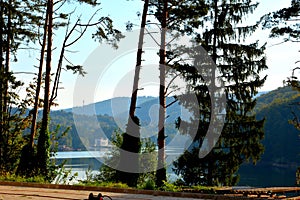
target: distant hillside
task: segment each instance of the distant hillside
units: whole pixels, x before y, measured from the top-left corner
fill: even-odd
[[[268,93],[270,91],[261,91],[263,92],[258,92],[257,95],[254,96],[254,98],[256,98],[260,97],[260,96]]]
[[[53,111],[50,115],[51,120],[50,121],[50,130],[53,132],[56,128],[58,124],[59,126],[58,135],[60,135],[68,128],[70,128],[66,136],[61,137],[59,140],[59,150],[86,150],[86,148],[95,145],[95,139],[99,139],[101,137],[106,137],[110,139],[113,132],[117,129],[117,125],[112,117],[108,116],[95,116],[77,115],[73,115],[73,113],[62,111]]]
[[[269,92],[258,93],[257,101],[255,108],[255,111],[258,112],[264,108],[274,104],[276,104],[280,102],[282,103],[284,101],[290,101],[290,100],[299,96],[299,92],[296,91],[289,87],[281,87],[277,89]]]
[[[67,112],[71,112],[80,115],[86,115],[90,116],[95,115],[105,115],[112,116],[118,120],[125,121],[128,119],[129,108],[130,104],[130,97],[118,97],[111,99],[94,103],[95,104],[84,105],[84,106],[66,109],[63,111]],[[158,117],[159,102],[158,97],[151,97],[141,96],[143,97],[138,97],[137,101],[137,105],[136,114],[140,119],[141,122],[145,123],[149,123],[154,120],[157,121]],[[178,101],[171,106],[167,108],[167,120],[166,118],[167,123],[174,123],[176,119],[184,113],[187,114],[188,112],[187,110],[180,106]],[[167,105],[174,101],[174,97],[167,97],[166,102]]]
[[[92,104],[84,105],[83,106],[66,109],[64,111],[68,112],[72,112],[76,114],[85,115],[108,115],[110,116],[119,115],[129,110],[130,101],[130,97],[116,97],[114,98],[98,102]],[[142,104],[146,102],[152,101],[158,99],[154,97],[148,97],[142,96],[144,97],[139,97],[137,101],[137,105],[138,107]]]
[[[293,125],[289,124],[289,120],[293,119],[292,111],[296,113],[300,113],[299,106],[294,105],[295,102],[300,102],[300,93],[291,89],[290,87],[283,87],[262,95],[257,98],[257,105],[255,109],[257,119],[265,118],[265,136],[263,143],[265,147],[265,151],[261,159],[256,166],[246,164],[240,169],[241,177],[240,185],[263,186],[293,186],[295,183],[295,173],[298,166],[300,166],[300,145],[299,132]]]
[[[94,145],[96,140],[100,138],[106,138],[111,139],[111,135],[117,130],[120,129],[124,133],[127,124],[130,98],[126,97],[120,97],[111,99],[77,108],[51,112],[51,130],[55,130],[55,124],[60,124],[62,128],[61,127],[60,133],[69,126],[71,128],[67,136],[60,140],[60,146],[65,145],[73,149],[85,149],[86,147],[90,147]],[[154,97],[139,97],[136,111],[136,115],[139,117],[141,125],[141,137],[150,137],[155,143],[156,141],[158,118],[158,98]],[[190,116],[188,111],[180,106],[178,102],[167,108],[167,117],[165,127],[165,132],[167,136],[166,140],[166,144],[170,144],[174,146],[178,145],[182,146],[182,144],[186,139],[187,136],[178,136],[176,127],[175,126],[175,122],[178,117],[185,118]],[[167,100],[167,104],[169,104],[175,100],[170,96]]]

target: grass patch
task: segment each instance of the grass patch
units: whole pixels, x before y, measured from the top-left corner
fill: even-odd
[[[126,184],[122,183],[106,182],[87,182],[83,181],[77,184],[74,185],[89,186],[105,187],[116,188],[131,188]]]
[[[22,182],[35,183],[48,183],[44,178],[40,176],[30,177],[25,177],[14,175],[7,174],[5,175],[1,175],[0,177],[0,181],[18,182]]]

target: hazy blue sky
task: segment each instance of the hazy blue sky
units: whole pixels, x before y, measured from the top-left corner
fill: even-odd
[[[82,99],[77,99],[76,105],[81,105],[84,100],[86,104],[94,101],[98,101],[110,98],[116,95],[120,95],[128,93],[132,87],[130,80],[130,74],[134,68],[135,62],[135,51],[127,49],[129,51],[117,56],[106,67],[103,74],[98,75],[99,79],[91,83],[93,85],[95,93],[88,98],[82,95]],[[295,44],[288,43],[280,45],[274,45],[280,41],[268,39],[267,31],[257,31],[250,40],[259,40],[261,44],[268,42],[267,47],[267,63],[269,67],[263,74],[269,76],[263,88],[259,89],[262,91],[272,90],[282,86],[282,81],[291,75],[291,69],[295,67],[295,63],[299,54],[298,49]],[[135,13],[142,12],[142,1],[138,0],[129,1],[123,0],[103,0],[101,6],[98,17],[109,15],[114,21],[115,26],[123,31],[128,20],[138,25],[140,24],[140,20]],[[91,39],[91,32],[69,50],[79,51],[75,54],[68,53],[67,56],[74,64],[83,64],[89,62],[90,57],[95,49],[99,49],[99,44]],[[61,81],[61,85],[64,89],[59,92],[58,102],[61,108],[73,107],[73,98],[74,89],[77,90],[76,82],[78,77],[70,72],[63,72]],[[253,15],[250,15],[245,22],[250,24],[258,20],[264,14],[289,5],[291,0],[260,0],[260,5]],[[32,71],[32,66],[38,64],[36,58],[40,56],[38,51],[23,51],[19,53],[21,62],[15,64],[13,69],[15,72],[22,71]],[[76,11],[73,20],[82,13],[83,22],[87,20],[93,13],[93,9],[88,8],[87,6],[77,5]],[[55,68],[56,62],[64,32],[60,31],[55,34],[54,43],[57,48],[53,62],[53,68]],[[144,80],[145,84],[145,90],[141,94],[158,95],[153,93],[157,80],[153,80],[153,85],[150,80]],[[149,58],[157,52],[152,50],[147,57],[147,64],[155,64],[158,60],[151,61]],[[33,75],[20,75],[19,78],[26,82],[32,80]],[[137,40],[128,45],[128,49],[136,48],[137,44]],[[98,60],[92,60],[100,65],[104,55],[98,55]],[[102,45],[100,49],[108,52],[112,51],[108,46]],[[115,91],[116,87],[124,88],[125,84],[129,91]],[[99,71],[90,71],[90,66],[87,71],[91,75],[95,75],[92,73],[99,73]],[[143,76],[148,76],[149,72],[145,70]],[[76,7],[69,6],[67,10],[72,10]],[[116,73],[117,69],[121,72]],[[86,81],[88,84],[88,75]],[[79,89],[84,91],[84,88]]]

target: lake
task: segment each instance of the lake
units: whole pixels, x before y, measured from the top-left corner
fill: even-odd
[[[266,165],[258,162],[256,166],[249,164],[243,164],[239,171],[240,177],[240,181],[238,185],[243,186],[263,187],[276,186],[295,186],[296,166],[288,167],[281,167],[275,166],[271,164]],[[102,148],[101,151],[74,151],[58,152],[55,157],[57,165],[65,160],[66,160],[65,168],[71,170],[72,174],[78,173],[77,180],[86,180],[86,172],[89,171],[93,174],[99,173],[99,169],[103,163],[99,161],[109,152],[109,148]],[[172,147],[168,147],[166,150],[166,154],[167,160],[169,164],[167,169],[168,173],[169,180],[172,181],[176,180],[177,176],[172,172],[172,160],[174,160],[183,152],[184,148]]]
[[[78,182],[78,180],[86,180],[87,173],[91,173],[94,175],[98,174],[100,168],[103,163],[101,161],[106,157],[110,150],[110,148],[102,148],[97,151],[68,151],[58,152],[52,159],[56,159],[56,164],[60,164],[65,161],[66,161],[64,166],[66,170],[71,170],[71,174],[68,176],[70,177],[76,173],[79,175],[76,178],[77,181],[72,181],[70,184]],[[168,164],[167,173],[168,171],[168,177],[170,181],[175,181],[177,177],[172,171],[172,167],[171,162],[182,154],[185,148],[179,147],[167,147],[166,150],[166,160]]]

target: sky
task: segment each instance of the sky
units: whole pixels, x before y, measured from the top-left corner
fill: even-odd
[[[105,44],[100,44],[91,39],[92,30],[85,35],[81,40],[69,49],[77,53],[66,53],[67,58],[77,65],[83,65],[88,74],[84,77],[79,77],[71,72],[63,71],[61,79],[61,89],[58,96],[57,102],[59,106],[53,109],[69,108],[75,106],[79,106],[103,100],[118,96],[129,96],[132,88],[132,81],[136,57],[135,59],[137,45],[138,31],[140,20],[136,13],[142,11],[143,1],[137,0],[128,1],[124,0],[102,0],[98,17],[110,15],[117,29],[125,30],[126,22],[130,21],[137,25],[131,33],[126,33],[128,38],[120,43],[120,48],[116,50]],[[299,50],[296,45],[292,43],[288,43],[277,45],[281,40],[268,39],[268,32],[259,30],[248,40],[259,40],[260,45],[267,42],[267,48],[266,52],[268,69],[260,75],[268,75],[267,81],[260,91],[270,91],[282,86],[284,81],[291,75],[292,71],[299,56]],[[143,89],[139,91],[139,95],[154,96],[158,96],[158,80],[157,75],[158,71],[156,51],[160,48],[154,43],[150,42],[146,44],[147,53],[143,56],[145,60],[140,82]],[[247,24],[255,23],[264,14],[286,7],[290,4],[290,0],[259,0],[260,4],[254,14],[249,16],[246,21]],[[13,64],[13,72],[36,72],[32,65],[38,65],[39,52],[34,50],[25,50],[18,53],[20,62]],[[91,9],[83,5],[68,6],[67,10],[75,10],[72,20],[75,21],[77,16],[82,15],[82,23],[86,22],[93,13],[95,9]],[[57,62],[61,42],[64,35],[64,30],[56,32],[54,39],[54,45],[56,48],[54,51],[53,68],[55,68]],[[32,80],[34,76],[29,74],[19,74],[18,78],[27,83]],[[152,40],[148,37],[147,41]]]

